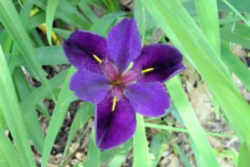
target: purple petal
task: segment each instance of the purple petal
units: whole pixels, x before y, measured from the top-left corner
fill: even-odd
[[[113,27],[110,31],[108,35],[107,42],[109,55],[108,55],[111,60],[113,60],[117,67],[120,72],[124,71],[128,66],[130,62],[131,62],[137,57],[138,57],[141,51],[141,43],[140,36],[136,23],[134,19],[123,19],[122,21]]]
[[[104,100],[100,102],[97,106],[97,111],[95,114],[95,120],[96,126],[95,124],[96,132],[96,142],[99,148],[103,150],[105,149],[109,149],[125,142],[130,138],[131,138],[135,131],[136,125],[136,116],[134,111],[128,100],[129,99],[124,98],[120,99],[117,103],[114,111],[112,113],[112,96],[110,92],[105,98]]]
[[[134,65],[133,70],[135,70],[139,72],[142,76],[141,77],[141,81],[147,82],[158,81],[162,82],[170,78],[181,71],[185,68],[182,63],[182,56],[180,52],[175,48],[169,45],[163,44],[154,44],[145,47],[142,49],[142,53],[140,57],[139,57],[134,61]],[[154,68],[154,70],[143,74],[142,75],[141,71],[147,69],[151,69],[149,68]]]
[[[97,103],[101,101],[105,96],[110,88],[109,82],[104,75],[97,73],[92,72],[87,70],[82,69],[78,71],[72,76],[70,84],[70,89],[75,92],[76,96],[85,101],[89,101],[93,103]]]
[[[70,63],[74,65],[76,68],[81,69],[85,68],[91,71],[100,73],[99,65],[98,61],[92,56],[94,55],[98,56],[100,59],[104,59],[106,55],[106,52],[107,46],[105,38],[91,32],[84,31],[80,30],[78,30],[71,34],[71,35],[68,40],[64,41],[63,45],[64,51]]]
[[[137,112],[145,116],[159,116],[163,115],[166,109],[169,108],[170,102],[168,95],[163,85],[159,82],[154,82],[150,83],[139,83],[128,86],[125,92],[126,97],[127,97],[134,108],[136,112]]]

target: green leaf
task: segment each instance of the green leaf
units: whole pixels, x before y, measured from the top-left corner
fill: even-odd
[[[144,2],[147,9],[168,36],[172,42],[183,54],[197,70],[207,84],[211,92],[222,108],[224,113],[232,126],[243,140],[250,141],[250,129],[249,125],[250,117],[249,106],[245,100],[236,88],[234,84],[230,78],[229,80],[229,75],[224,65],[214,49],[210,44],[195,22],[182,5],[179,1],[165,0],[158,0],[156,4],[153,0],[149,0]],[[184,29],[183,27],[189,27]],[[239,111],[241,112],[234,112]]]
[[[94,132],[95,133],[93,129],[91,137],[88,147],[88,149],[87,160],[85,161],[83,166],[86,167],[95,167],[93,166],[99,167],[100,165],[100,153],[99,148],[97,148],[95,141],[95,136]]]
[[[239,44],[244,47],[250,49],[250,35],[249,30],[250,32],[250,27],[247,26],[243,24],[235,24],[233,25],[227,25],[221,29],[221,38],[224,40],[232,42]]]
[[[199,19],[199,24],[201,28],[201,29],[208,39],[209,42],[213,47],[219,56],[220,52],[220,42],[219,27],[219,23],[217,5],[217,0],[208,0],[210,1],[204,0],[195,0],[195,4],[196,6],[197,12]]]
[[[239,156],[238,163],[237,167],[249,167],[250,161],[249,154],[250,156],[250,151],[246,143],[242,143],[240,148],[240,152]]]
[[[225,63],[226,63],[230,70],[232,72],[236,74],[238,78],[239,78],[249,91],[250,91],[250,77],[249,79],[250,74],[250,70],[248,68],[237,56],[232,53],[229,47],[229,44],[225,42],[223,42],[222,47],[222,58]]]
[[[84,0],[81,0],[78,5],[79,7],[84,13],[89,20],[91,20],[92,23],[96,23],[95,22],[98,18],[95,13],[91,8],[88,1]]]
[[[241,15],[241,12],[247,12],[245,11],[250,12],[250,2],[247,0],[241,0],[240,3],[238,1],[232,0],[219,0],[218,3],[222,8],[223,9],[229,9],[231,10],[240,18],[247,24],[249,25],[247,20]]]
[[[149,167],[150,163],[148,155],[148,144],[146,136],[145,128],[144,123],[143,116],[142,116],[138,114],[136,115],[137,121],[137,126],[136,131],[134,135],[134,141],[133,154],[134,156],[133,167],[141,167],[141,166],[145,167]]]
[[[10,1],[0,0],[0,18],[3,24],[6,28],[10,35],[14,41],[18,50],[21,54],[27,66],[31,71],[29,72],[36,74],[47,87],[49,89],[50,89],[46,79],[45,74],[42,70],[35,56],[35,50],[29,37],[13,4],[11,0]]]
[[[173,144],[174,148],[178,154],[180,159],[184,165],[186,167],[192,167],[192,166],[188,158],[185,154],[183,150],[178,146],[179,145],[175,143]]]
[[[33,111],[35,110],[30,110],[26,109],[28,110],[23,110],[22,115],[23,113],[24,121],[25,125],[27,129],[28,136],[33,142],[38,152],[40,153],[42,152],[43,142],[43,133],[40,126],[40,122],[37,113]],[[26,77],[23,73],[20,68],[19,68],[15,70],[14,75],[14,79],[18,92],[21,101],[25,99],[30,94],[31,88],[29,84],[26,79]],[[29,106],[28,103],[27,106]]]
[[[146,22],[145,12],[145,8],[142,4],[142,1],[140,0],[135,0],[134,3],[134,16],[137,22],[138,28],[140,33],[142,37],[142,43],[143,43],[146,30],[146,24],[145,26]]]
[[[182,128],[178,128],[170,126],[158,124],[152,123],[145,123],[145,127],[152,128],[160,129],[165,130],[171,132],[176,132],[189,134],[189,131],[186,129]],[[207,134],[208,135],[213,136],[226,138],[234,136],[234,134],[227,134],[210,132],[206,132]]]
[[[123,12],[113,12],[115,13],[111,13],[104,16],[95,21],[95,22],[90,29],[90,30],[95,32],[103,36],[107,36],[106,35],[111,27],[111,26],[117,18],[118,18],[125,15],[125,13]]]
[[[150,161],[152,162],[150,166],[153,167],[157,167],[158,164],[161,159],[162,156],[164,152],[168,147],[167,143],[167,139],[165,135],[166,134],[156,134],[158,135],[154,135],[151,142],[150,153],[155,157]]]
[[[51,38],[52,34],[52,30],[53,22],[57,7],[58,7],[59,3],[60,0],[48,0],[48,2],[46,10],[46,23],[47,37],[49,44],[52,45],[52,41]]]
[[[21,162],[22,166],[33,167],[35,167],[35,163],[31,149],[29,145],[27,134],[20,108],[17,98],[14,86],[12,80],[5,57],[2,51],[1,46],[0,48],[0,73],[5,75],[0,75],[0,107],[2,110],[3,115],[6,122],[9,128],[14,139],[14,140],[18,154],[22,155]]]
[[[64,118],[68,110],[68,107],[71,102],[75,99],[75,97],[72,91],[69,90],[69,82],[72,75],[75,71],[74,67],[73,69],[72,67],[68,72],[67,76],[62,86],[62,88],[59,94],[58,99],[56,102],[56,105],[51,119],[49,123],[49,128],[48,126],[47,134],[45,138],[44,146],[42,156],[42,163],[41,161],[42,167],[46,167],[53,144],[59,131],[61,126],[62,126]]]
[[[204,166],[211,167],[209,166],[217,167],[219,166],[217,162],[216,158],[208,141],[206,135],[204,131],[200,125],[198,120],[194,112],[190,103],[189,102],[184,90],[183,89],[180,81],[178,77],[176,77],[167,82],[167,87],[172,100],[178,111],[184,123],[184,124],[188,130],[191,137],[194,143],[202,158],[204,163],[203,166]]]
[[[48,97],[50,92],[47,90],[45,86],[41,86],[41,87],[35,89],[24,99],[23,100],[21,104],[23,111],[32,112],[35,110],[35,107],[43,98]],[[50,85],[52,89],[58,88],[58,87],[62,86],[63,81],[64,82],[67,71],[67,70],[61,72],[52,79],[49,82]]]
[[[69,63],[65,55],[61,46],[52,46],[48,47],[44,47],[38,48],[36,50],[38,60],[41,65],[52,65],[65,64],[69,64]]]
[[[69,133],[66,145],[64,151],[63,158],[64,158],[72,141],[74,138],[78,130],[84,126],[88,120],[92,117],[94,110],[94,105],[90,103],[84,103],[79,109],[76,114],[73,121],[69,131]]]
[[[22,156],[18,156],[13,144],[9,141],[8,137],[4,134],[4,130],[2,129],[0,129],[0,161],[0,165],[3,167],[20,167],[20,164],[22,167],[26,167],[22,165],[21,165],[19,157],[21,157]]]

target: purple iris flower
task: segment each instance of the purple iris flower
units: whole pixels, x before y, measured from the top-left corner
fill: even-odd
[[[85,101],[89,101],[97,105],[97,110],[95,113],[95,119],[96,141],[98,147],[103,150],[108,149],[123,143],[133,136],[136,126],[136,112],[146,116],[162,116],[170,104],[169,97],[162,83],[185,68],[182,63],[182,56],[180,52],[170,45],[158,44],[149,45],[142,48],[140,37],[135,20],[133,19],[124,19],[113,27],[108,34],[107,39],[91,32],[79,30],[74,32],[63,44],[64,51],[70,63],[76,67],[78,71],[72,76],[70,84],[70,89],[75,92],[76,96]],[[133,65],[129,70],[128,67],[132,61]]]

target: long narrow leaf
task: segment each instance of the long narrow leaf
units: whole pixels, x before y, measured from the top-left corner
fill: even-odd
[[[0,104],[4,117],[5,120],[10,130],[15,142],[18,153],[18,154],[23,155],[21,161],[21,162],[23,166],[31,167],[35,167],[35,164],[29,143],[23,119],[21,113],[20,106],[19,106],[14,86],[11,77],[5,57],[0,46],[0,73],[5,75],[0,75]]]
[[[40,66],[40,65],[36,59],[35,54],[35,50],[29,37],[23,25],[13,4],[11,0],[8,1],[4,0],[0,0],[0,18],[3,24],[6,28],[12,38],[15,42],[18,50],[21,53],[22,57],[26,63],[26,64],[31,71],[29,72],[35,73],[47,87],[49,90],[49,86],[46,79],[45,74],[42,70]]]
[[[52,44],[52,42],[51,38],[52,32],[53,21],[56,11],[56,10],[59,4],[60,0],[48,0],[48,2],[46,10],[46,22],[47,38],[50,45]]]
[[[93,114],[94,110],[94,108],[93,104],[89,103],[84,103],[77,112],[70,128],[68,137],[66,145],[64,151],[63,157],[65,157],[66,154],[72,141],[74,138],[77,132],[89,119]]]
[[[7,164],[5,164],[6,165],[1,167],[9,167],[7,166],[14,167],[20,167],[20,161],[19,157],[21,156],[18,156],[13,144],[9,141],[8,137],[5,135],[3,130],[1,128],[0,131],[0,156],[1,156],[0,160],[4,160],[5,162],[6,163],[7,161]],[[0,165],[3,165],[3,162],[0,162]],[[23,167],[25,167],[24,165]]]
[[[46,167],[47,163],[48,162],[51,150],[52,150],[53,144],[59,131],[61,126],[62,126],[65,115],[67,113],[69,104],[76,98],[73,97],[75,97],[73,93],[69,89],[69,82],[71,77],[75,70],[74,68],[71,68],[68,72],[67,76],[64,82],[58,98],[58,100],[51,119],[49,125],[45,139],[43,151],[42,156],[42,167]]]
[[[136,116],[137,122],[137,126],[136,131],[134,137],[134,148],[133,152],[134,158],[133,167],[141,167],[141,166],[145,167],[149,167],[150,163],[149,160],[148,147],[148,143],[147,141],[145,129],[143,116],[142,116],[138,114]]]
[[[204,33],[208,39],[210,43],[218,54],[220,54],[220,45],[219,26],[218,12],[217,5],[217,1],[215,0],[208,0],[210,1],[204,0],[195,0],[196,8],[197,8],[197,12],[201,29]]]
[[[250,141],[250,129],[249,125],[250,117],[249,106],[245,100],[235,87],[235,86],[228,77],[228,74],[225,75],[225,69],[223,65],[216,54],[216,52],[210,45],[208,41],[197,26],[192,18],[185,9],[179,1],[165,0],[158,0],[157,3],[153,0],[149,0],[144,2],[145,5],[155,19],[163,29],[164,31],[169,37],[176,47],[178,47],[187,59],[191,62],[201,75],[207,84],[212,93],[222,108],[225,114],[229,121],[236,130],[240,137],[246,141]],[[185,29],[182,27],[189,27]]]
[[[199,156],[201,156],[204,161],[204,166],[211,167],[209,166],[217,167],[219,166],[216,160],[216,158],[208,141],[206,135],[204,131],[201,127],[198,120],[195,115],[191,105],[189,102],[187,97],[183,89],[180,81],[178,77],[176,77],[167,82],[167,85],[169,92],[174,104],[176,107],[185,125],[188,130],[191,137],[194,143],[200,154]]]

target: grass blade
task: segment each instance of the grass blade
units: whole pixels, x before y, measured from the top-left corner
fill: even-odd
[[[49,90],[49,86],[46,79],[45,74],[42,70],[40,66],[40,65],[36,59],[35,54],[35,50],[29,37],[27,33],[15,8],[11,0],[9,1],[4,0],[0,0],[0,18],[3,24],[16,44],[17,50],[21,53],[22,57],[26,63],[27,67],[32,71],[29,72],[36,74],[46,86]]]
[[[196,7],[198,16],[201,29],[208,39],[210,43],[213,47],[219,56],[220,52],[220,44],[219,25],[218,12],[217,5],[217,1],[215,0],[208,0],[210,1],[202,0],[195,0]]]
[[[133,152],[134,158],[133,167],[141,167],[141,166],[145,167],[149,167],[150,162],[149,164],[148,149],[148,143],[147,141],[145,129],[143,116],[142,116],[138,114],[136,115],[137,121],[137,126],[136,131],[134,137],[134,148]]]
[[[94,108],[93,104],[89,103],[84,103],[79,109],[76,114],[73,121],[69,131],[69,133],[66,145],[64,151],[63,158],[64,158],[72,141],[74,138],[78,130],[84,126],[85,124],[90,118],[93,114],[94,110]]]
[[[1,158],[0,160],[4,160],[6,165],[1,167],[9,167],[7,166],[14,167],[20,167],[20,161],[19,157],[21,156],[18,156],[16,151],[14,147],[10,141],[9,141],[8,137],[4,134],[4,130],[0,129],[0,149],[1,147],[0,154]],[[3,165],[3,162],[0,162],[0,165]],[[25,167],[24,165],[23,167]]]
[[[18,153],[18,154],[22,155],[22,157],[21,162],[23,166],[31,167],[35,167],[35,164],[29,143],[24,122],[22,117],[20,108],[18,102],[14,86],[11,77],[5,57],[2,51],[1,46],[0,48],[0,73],[5,75],[0,75],[0,104],[4,117],[5,120],[10,130],[15,142]]]
[[[39,120],[38,116],[36,112],[33,112],[36,110],[21,110],[24,112],[22,112],[24,120],[25,125],[27,129],[28,136],[33,142],[38,152],[40,153],[42,152],[43,142],[43,133],[41,129]],[[21,101],[25,99],[30,94],[31,88],[28,82],[27,81],[26,76],[25,76],[20,68],[17,68],[14,72],[14,79],[16,87],[18,91],[17,91]],[[27,106],[28,107],[29,107],[28,103]]]
[[[96,167],[100,166],[100,152],[99,148],[97,148],[95,141],[95,133],[93,130],[92,133],[90,141],[88,147],[88,153],[86,163],[85,161],[83,166],[88,167],[92,167],[96,166]]]
[[[229,47],[229,43],[223,42],[222,47],[222,58],[225,63],[226,63],[230,70],[232,72],[236,74],[238,78],[239,78],[249,91],[250,91],[250,80],[249,75],[250,77],[250,72],[246,65],[242,62],[241,61],[237,56],[232,53]]]
[[[49,44],[52,45],[52,40],[51,38],[52,34],[52,30],[53,22],[57,7],[58,7],[59,3],[60,0],[48,0],[48,2],[46,10],[46,23],[47,37]]]
[[[250,156],[250,150],[248,148],[246,143],[244,143],[241,145],[240,152],[238,162],[238,163],[237,167],[248,167],[250,163],[249,154]]]
[[[69,90],[69,82],[72,75],[75,71],[74,67],[73,69],[72,67],[68,72],[67,76],[64,82],[61,90],[59,94],[58,99],[56,103],[56,107],[55,108],[51,119],[49,125],[45,139],[43,151],[42,156],[42,163],[41,161],[42,167],[46,167],[47,163],[49,159],[50,153],[57,135],[63,122],[66,112],[67,114],[69,104],[73,101],[75,97],[72,91]]]
[[[183,89],[180,81],[178,77],[176,77],[167,82],[167,87],[172,100],[178,111],[184,123],[184,124],[188,130],[191,137],[192,138],[195,145],[199,151],[200,155],[204,161],[204,166],[211,167],[209,166],[217,167],[219,166],[216,160],[216,158],[208,141],[205,133],[198,121],[190,103],[189,102],[187,97]]]
[[[225,6],[226,5],[241,19],[242,19],[243,22],[249,26],[250,26],[250,24],[244,16],[242,16],[240,12],[235,8],[234,7],[234,6],[230,4],[227,0],[222,0],[223,2],[224,4],[225,2]]]
[[[225,71],[224,64],[219,60],[215,50],[211,47],[208,41],[204,35],[195,23],[191,16],[188,13],[179,1],[163,0],[158,0],[156,4],[153,0],[149,0],[144,2],[147,9],[152,15],[163,30],[169,37],[173,43],[193,65],[198,71],[201,75],[204,80],[207,84],[213,95],[216,99],[222,108],[232,127],[236,129],[236,131],[241,138],[246,141],[250,141],[250,129],[249,125],[250,117],[249,106],[243,97],[236,88],[232,81],[229,78],[227,73],[225,76]],[[190,28],[183,29],[183,27],[188,27]]]

